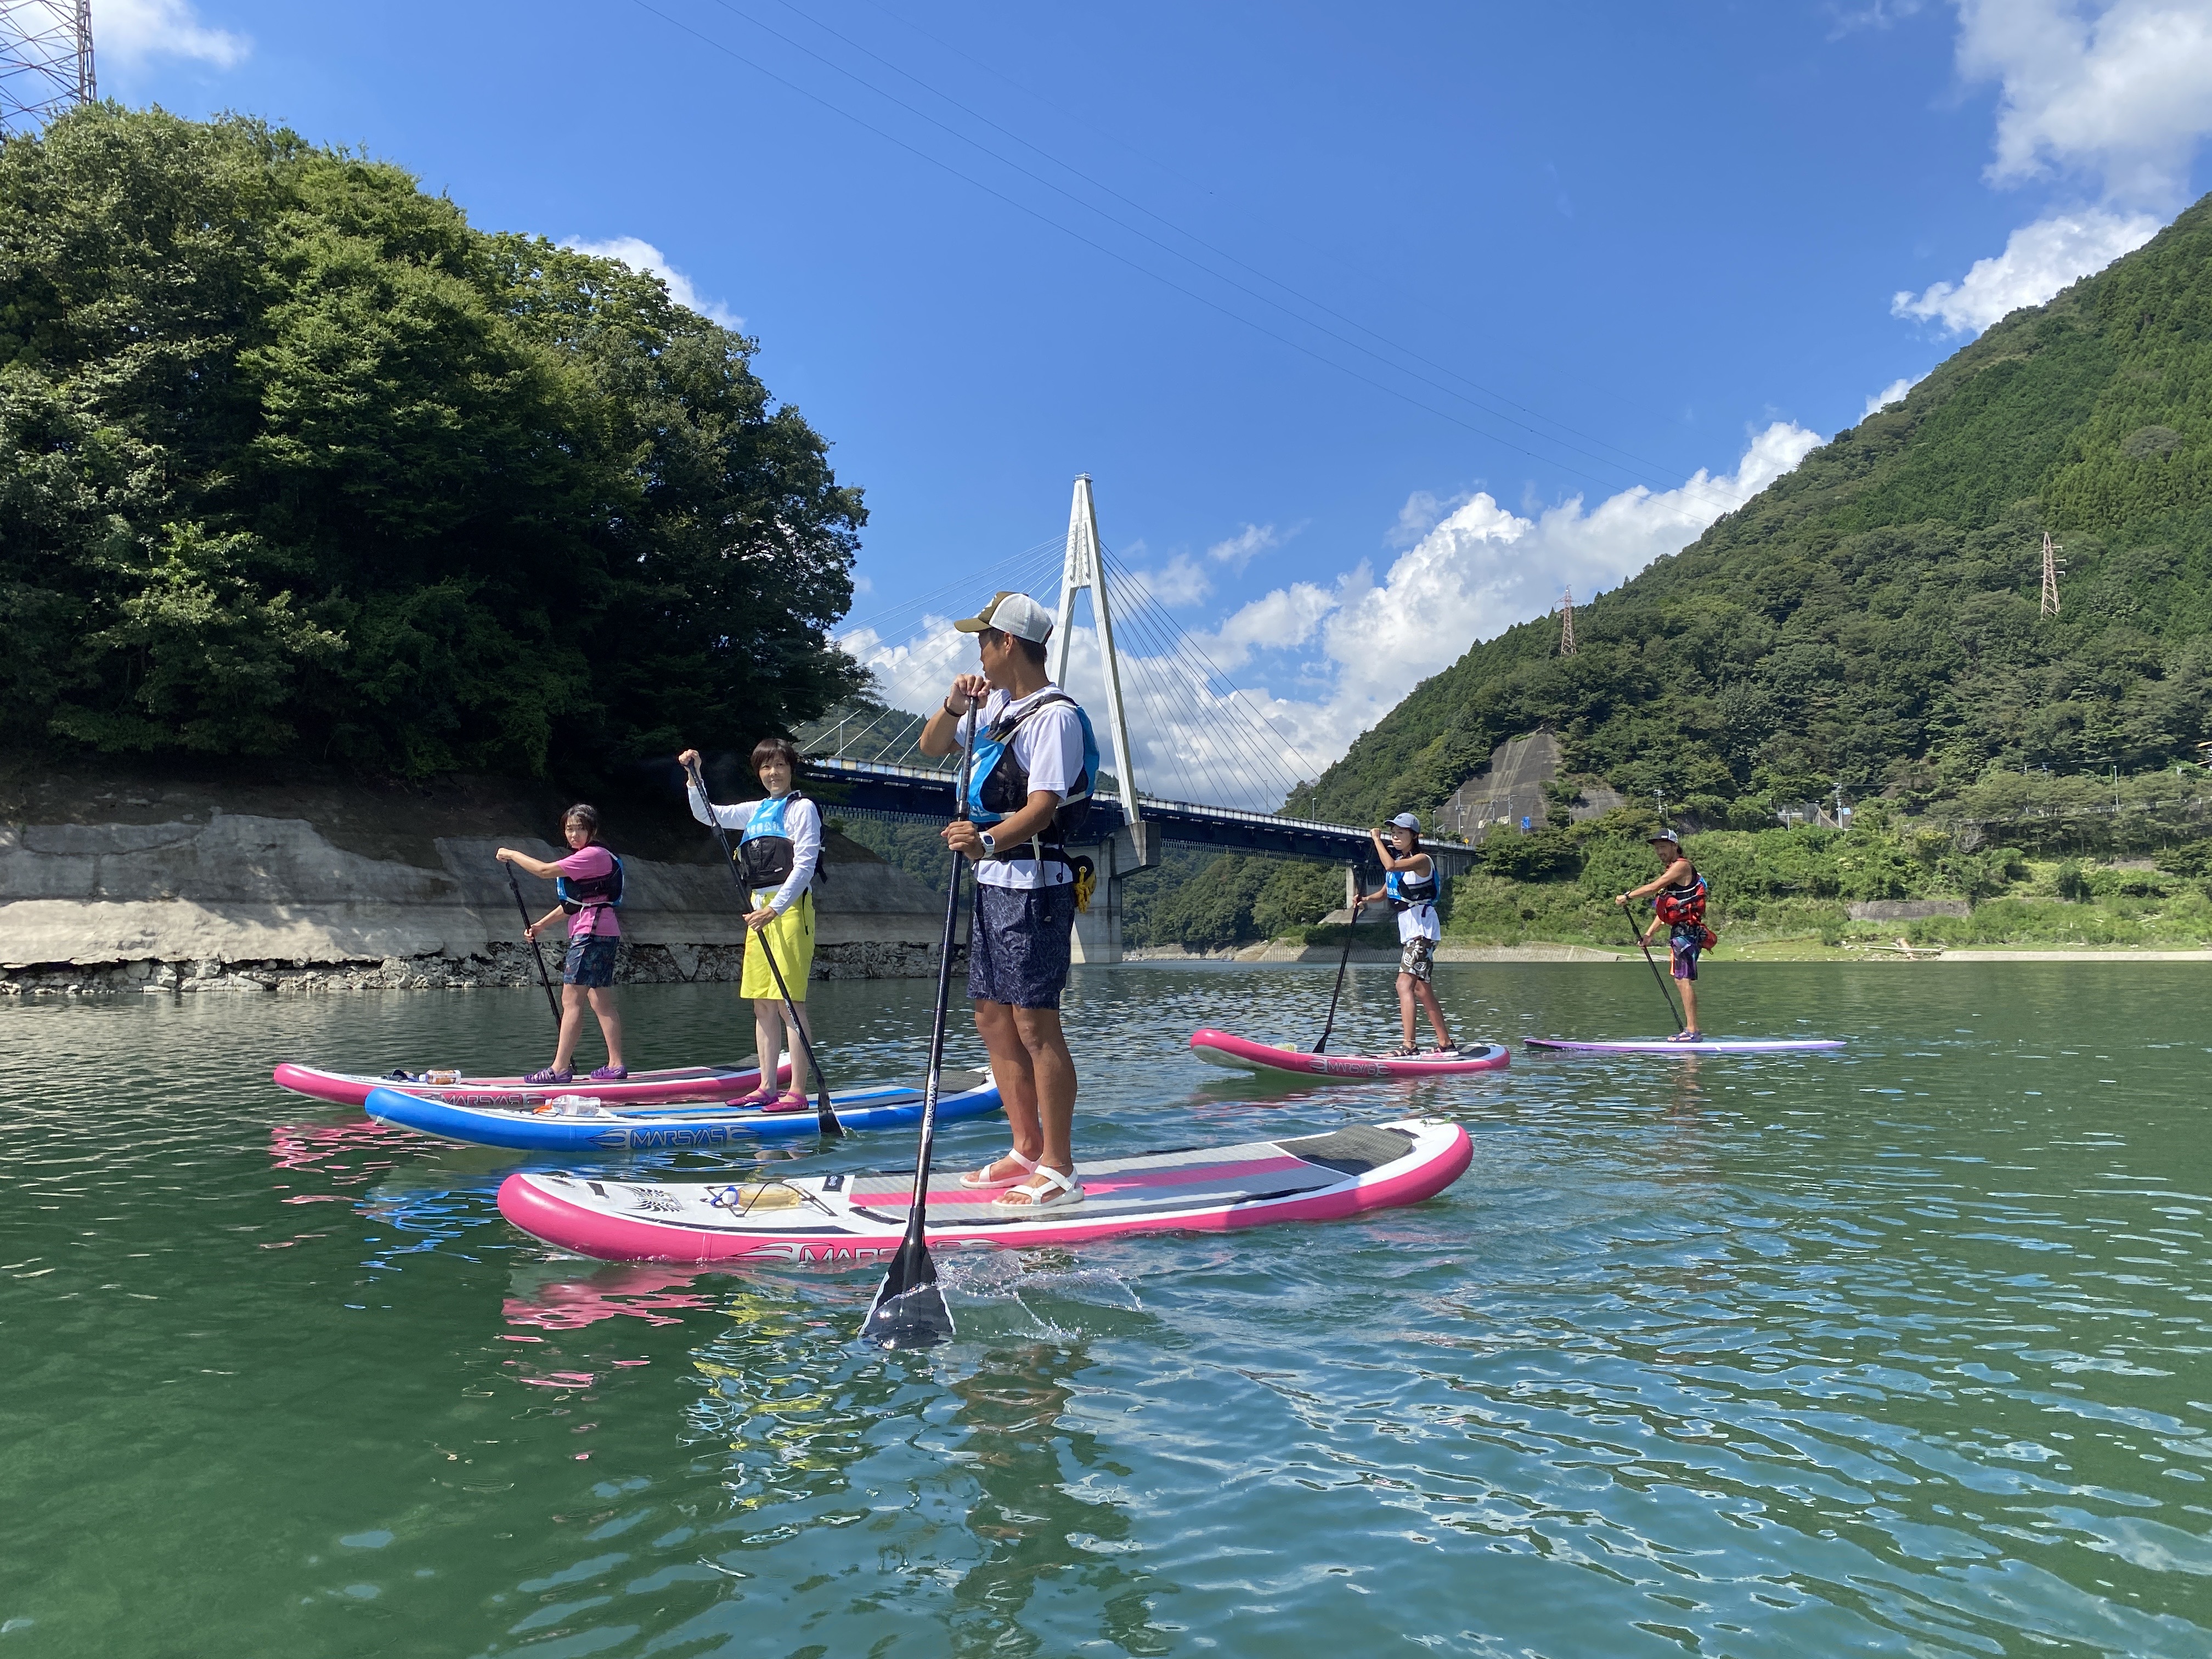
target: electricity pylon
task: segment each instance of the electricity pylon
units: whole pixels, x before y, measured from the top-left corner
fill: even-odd
[[[1564,591],[1562,604],[1560,608],[1561,630],[1559,654],[1561,658],[1571,657],[1577,653],[1577,646],[1574,624],[1574,610],[1571,586]]]
[[[2042,579],[2040,616],[2046,617],[2059,616],[2061,609],[2057,582],[2063,562],[2057,557],[2063,547],[2054,543],[2047,530],[2043,535]]]
[[[0,0],[0,138],[30,134],[72,107],[97,99],[90,0]]]

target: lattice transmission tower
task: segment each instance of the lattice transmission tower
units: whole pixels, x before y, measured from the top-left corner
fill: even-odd
[[[0,0],[0,139],[33,133],[67,110],[97,99],[90,0]]]
[[[1577,647],[1574,623],[1574,609],[1571,587],[1565,589],[1560,608],[1561,630],[1559,654],[1561,658],[1571,657],[1577,653]]]
[[[2061,610],[2057,579],[2063,569],[2063,560],[2058,557],[2063,547],[2053,542],[2047,530],[2043,536],[2040,616],[2047,617],[2058,616]]]

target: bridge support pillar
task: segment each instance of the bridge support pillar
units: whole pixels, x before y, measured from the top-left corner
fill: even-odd
[[[1089,911],[1077,914],[1072,943],[1072,960],[1079,963],[1117,963],[1122,959],[1121,881],[1158,862],[1161,842],[1152,825],[1140,822],[1126,827],[1109,840],[1069,849],[1092,858],[1098,878]]]

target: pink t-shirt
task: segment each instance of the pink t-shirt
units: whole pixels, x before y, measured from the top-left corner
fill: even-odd
[[[622,934],[617,912],[611,905],[586,903],[584,908],[567,919],[569,937],[589,936],[617,939]],[[589,844],[558,861],[556,868],[571,880],[605,876],[615,867],[611,852],[599,844]]]

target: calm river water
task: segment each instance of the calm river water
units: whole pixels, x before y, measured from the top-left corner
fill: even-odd
[[[18,1656],[1166,1655],[2129,1654],[2212,1653],[2212,1307],[2203,968],[1722,965],[1703,987],[1717,1030],[1850,1036],[1841,1054],[1621,1062],[1517,1056],[1506,1075],[1421,1085],[1261,1085],[1193,1062],[1183,1040],[1200,1024],[1311,1041],[1329,989],[1327,970],[1145,967],[1080,970],[1072,998],[1089,1152],[1259,1138],[1420,1111],[1458,1116],[1474,1134],[1474,1166],[1442,1199],[1368,1221],[951,1263],[962,1339],[933,1354],[884,1356],[854,1340],[872,1275],[701,1276],[562,1260],[505,1226],[491,1200],[509,1156],[444,1146],[282,1093],[265,1080],[278,1059],[508,1071],[543,1062],[547,1020],[535,991],[118,1000],[0,1006],[0,1659]],[[1468,1035],[1647,1035],[1657,996],[1640,966],[1441,967],[1442,995]],[[817,985],[833,1077],[908,1072],[923,1053],[927,982]],[[627,990],[634,1061],[677,1064],[740,1051],[730,987]],[[1389,972],[1355,973],[1354,1044],[1389,1036]],[[906,1134],[847,1142],[815,1167],[889,1167],[912,1158]],[[1004,1143],[993,1121],[951,1127],[943,1156],[976,1161]]]

